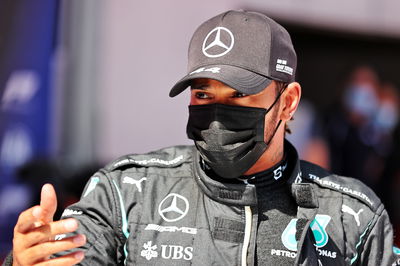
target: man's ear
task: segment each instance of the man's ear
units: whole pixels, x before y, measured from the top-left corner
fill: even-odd
[[[283,109],[281,115],[280,119],[282,119],[284,123],[285,122],[290,120],[294,114],[297,108],[300,101],[301,95],[301,87],[299,83],[297,82],[293,82],[289,84],[288,85],[282,96],[282,101],[281,105]]]

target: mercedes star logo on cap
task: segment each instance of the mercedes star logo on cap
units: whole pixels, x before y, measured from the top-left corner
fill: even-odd
[[[228,29],[224,27],[217,27],[208,33],[203,43],[202,48],[203,54],[209,57],[213,58],[222,56],[226,54],[233,48],[234,42],[234,37],[231,31]],[[210,48],[215,48],[213,47],[218,47],[218,49],[212,49]],[[223,38],[225,41],[224,43],[222,40]]]
[[[174,193],[171,193],[165,197],[161,202],[159,205],[158,211],[160,215],[164,220],[168,222],[172,222],[177,221],[183,218],[187,213],[189,209],[189,204],[186,198],[178,194]]]

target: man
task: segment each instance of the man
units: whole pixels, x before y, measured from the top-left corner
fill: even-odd
[[[292,117],[300,100],[301,86],[295,81],[296,57],[290,37],[284,28],[263,14],[243,11],[229,11],[208,20],[197,29],[190,43],[188,74],[171,89],[170,96],[175,96],[190,86],[191,92],[187,130],[188,137],[194,140],[195,146],[175,146],[146,154],[124,156],[102,169],[91,178],[80,201],[67,209],[63,216],[67,220],[51,222],[54,210],[55,194],[50,184],[43,187],[42,204],[22,213],[15,229],[13,254],[17,265],[41,263],[55,265],[65,265],[79,262],[85,265],[113,265],[117,264],[142,265],[270,265],[277,263],[284,265],[389,265],[396,262],[392,244],[392,230],[387,213],[374,193],[358,181],[333,175],[315,165],[299,161],[295,148],[284,140],[286,124]],[[49,259],[56,252],[58,257]]]

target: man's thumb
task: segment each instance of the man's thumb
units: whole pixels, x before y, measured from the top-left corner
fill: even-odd
[[[47,223],[52,221],[54,215],[57,208],[57,200],[56,193],[53,186],[50,184],[45,184],[42,188],[41,192],[41,196],[40,205],[42,212],[42,216],[43,222]]]

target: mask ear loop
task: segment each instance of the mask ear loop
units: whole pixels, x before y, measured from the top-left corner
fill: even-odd
[[[288,86],[288,84],[285,84],[284,87],[279,93],[272,104],[271,105],[267,110],[266,113],[268,113],[274,106],[278,101],[283,93],[286,89]]]
[[[271,136],[269,140],[266,144],[267,146],[267,148],[274,137],[278,129],[281,124],[282,120],[280,120],[274,131],[273,135]]]
[[[266,114],[271,110],[278,101],[283,93],[286,89],[288,86],[288,84],[285,84],[284,88],[281,90],[272,104],[267,110]],[[266,144],[267,148],[268,147],[275,135],[278,129],[282,122],[282,120],[281,119],[276,127],[275,126],[274,132],[267,143]]]

